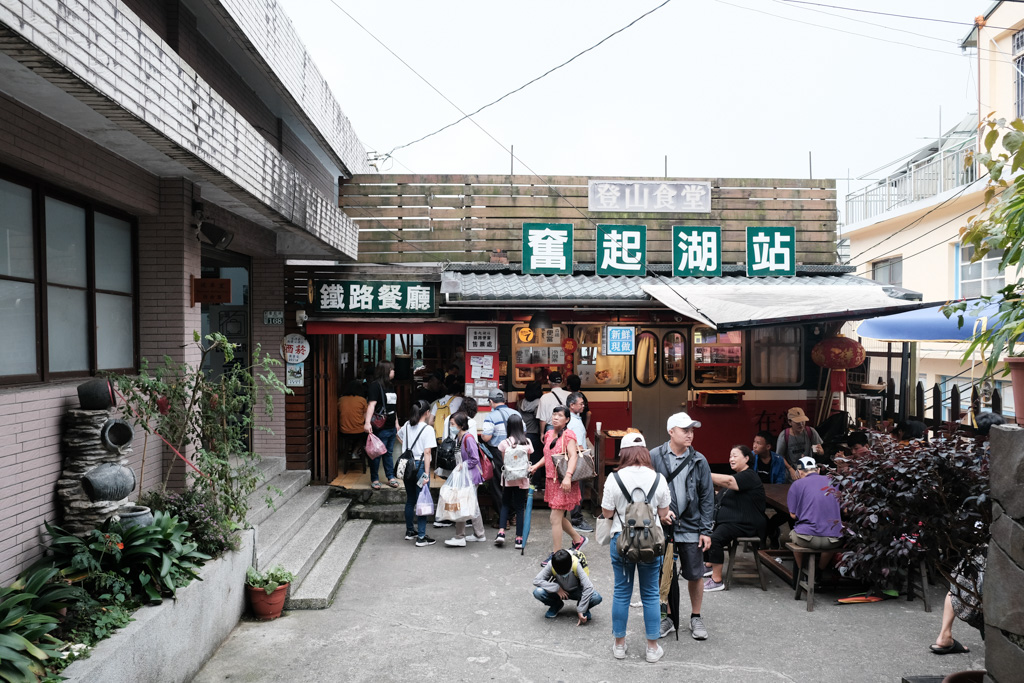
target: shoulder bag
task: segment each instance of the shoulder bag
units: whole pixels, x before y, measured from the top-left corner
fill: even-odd
[[[379,387],[382,401],[378,401],[371,419],[371,426],[374,430],[378,430],[382,428],[386,421],[386,407],[387,397],[382,383],[378,382],[377,385]],[[378,411],[377,409],[381,407],[383,403],[383,409]]]
[[[596,469],[593,456],[590,450],[578,447],[576,468],[572,474],[571,481],[580,481],[590,479],[596,477]],[[560,479],[564,478],[568,469],[569,457],[565,452],[564,431],[561,438],[562,440],[562,452],[552,454],[552,459],[556,467],[556,471]]]

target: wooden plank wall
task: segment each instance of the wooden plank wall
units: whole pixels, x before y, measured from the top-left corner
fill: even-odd
[[[574,223],[575,262],[594,263],[596,224],[645,224],[648,228],[648,263],[671,263],[671,225],[720,226],[723,232],[723,263],[745,263],[745,228],[761,226],[795,226],[799,264],[832,264],[836,262],[836,195],[835,180],[765,179],[667,179],[671,181],[708,180],[712,185],[712,213],[692,214],[588,212],[587,207],[588,176],[420,175],[372,174],[355,176],[340,186],[340,208],[360,226],[359,261],[373,263],[440,261],[488,261],[493,250],[505,250],[511,263],[521,262],[523,222]],[[663,178],[617,178],[613,179],[659,181]]]

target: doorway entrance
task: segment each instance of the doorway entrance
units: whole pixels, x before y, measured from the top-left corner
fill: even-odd
[[[687,330],[679,327],[667,328],[642,327],[638,329],[636,355],[633,365],[632,426],[643,432],[650,448],[660,444],[667,438],[665,427],[668,416],[686,409],[688,387],[686,374],[688,347]]]

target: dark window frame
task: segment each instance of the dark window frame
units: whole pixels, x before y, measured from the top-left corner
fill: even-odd
[[[33,263],[34,275],[33,279],[0,275],[0,280],[32,283],[35,294],[35,331],[36,373],[17,375],[0,375],[0,386],[53,382],[67,379],[92,377],[105,373],[136,373],[140,362],[139,335],[139,294],[138,223],[136,217],[121,210],[16,170],[0,165],[0,179],[30,189],[32,196]],[[46,260],[45,205],[47,197],[85,210],[86,288],[55,283],[54,286],[86,292],[88,360],[88,369],[56,372],[49,370],[48,288],[50,284]],[[130,227],[132,268],[131,287],[133,337],[132,342],[132,367],[98,369],[98,344],[96,322],[96,294],[127,295],[123,292],[96,288],[95,249],[95,216],[97,212],[128,223]]]

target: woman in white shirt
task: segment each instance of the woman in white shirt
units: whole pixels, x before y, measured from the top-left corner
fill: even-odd
[[[620,464],[612,477],[606,479],[602,502],[603,515],[612,520],[610,552],[615,579],[612,619],[614,641],[613,656],[618,659],[624,659],[626,655],[625,639],[629,608],[634,585],[634,575],[639,574],[647,644],[646,658],[648,662],[657,662],[664,653],[657,641],[660,635],[660,621],[659,578],[662,561],[661,556],[651,563],[631,563],[623,559],[617,549],[617,542],[622,529],[622,521],[631,500],[622,492],[622,486],[632,495],[635,489],[640,489],[644,496],[654,488],[650,501],[664,524],[671,524],[674,516],[670,510],[671,496],[666,479],[654,470],[643,435],[639,433],[628,433],[621,441],[619,455]],[[622,482],[621,488],[614,475]]]
[[[416,540],[416,547],[422,547],[434,544],[435,540],[426,535],[426,516],[418,516],[414,514],[417,500],[422,487],[429,479],[426,473],[430,471],[431,451],[437,444],[435,434],[429,423],[430,413],[430,405],[423,401],[418,401],[412,408],[408,422],[398,431],[397,438],[401,445],[402,451],[411,450],[417,467],[417,476],[415,485],[405,481],[407,497],[405,508],[405,517],[406,527],[405,540]],[[414,518],[419,529],[413,528]]]

